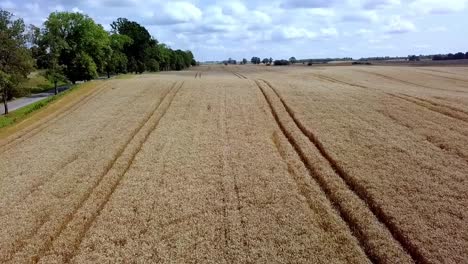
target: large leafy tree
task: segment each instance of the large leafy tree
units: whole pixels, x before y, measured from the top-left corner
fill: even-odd
[[[31,52],[32,56],[35,61],[35,66],[39,69],[45,69],[49,67],[49,57],[47,47],[44,42],[45,40],[41,30],[39,27],[30,24],[29,41],[31,45]]]
[[[124,47],[132,43],[132,39],[126,35],[116,34],[111,34],[110,37],[110,48],[108,51],[106,65],[106,71],[109,79],[111,73],[126,73],[127,71],[128,61],[127,57],[124,52]]]
[[[112,30],[113,33],[127,36],[133,41],[124,45],[124,52],[128,60],[128,70],[137,73],[141,73],[146,70],[152,71],[165,70],[181,70],[197,64],[191,51],[173,50],[164,44],[159,44],[158,41],[151,36],[147,29],[136,22],[123,18],[119,18],[111,24]]]
[[[127,20],[126,18],[119,18],[111,24],[112,32],[127,36],[133,41],[131,43],[127,43],[124,47],[124,52],[129,60],[133,61],[131,58],[135,60],[136,67],[131,69],[132,71],[139,72],[147,66],[143,65],[146,63],[148,59],[146,56],[148,49],[157,45],[157,41],[153,39],[147,29],[136,22]]]
[[[79,80],[89,80],[97,76],[99,72],[104,72],[107,64],[110,51],[110,41],[109,34],[104,30],[102,26],[97,24],[89,17],[80,13],[60,12],[55,12],[50,14],[47,20],[44,24],[44,44],[49,52],[50,62],[49,69],[53,68],[55,58],[62,69],[65,75],[70,81],[75,82]]]
[[[172,50],[164,44],[161,44],[157,45],[160,58],[159,64],[160,68],[160,70],[164,71],[172,69],[171,68],[171,58]]]
[[[23,79],[27,78],[27,76],[33,68],[33,61],[29,50],[26,46],[27,36],[25,29],[25,25],[22,19],[14,19],[12,13],[0,9],[0,88],[2,91],[3,103],[4,101],[5,114],[8,114],[8,99],[11,91],[17,87]]]
[[[253,64],[260,64],[261,63],[261,59],[258,57],[252,57],[251,62]]]

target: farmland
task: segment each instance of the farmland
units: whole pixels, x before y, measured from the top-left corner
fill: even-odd
[[[196,66],[187,71],[139,75],[134,78],[109,80],[98,85],[92,94],[66,107],[56,115],[0,140],[0,263],[103,263],[108,262],[217,263],[462,263],[468,260],[468,67],[337,66],[333,67],[305,67],[229,66]]]

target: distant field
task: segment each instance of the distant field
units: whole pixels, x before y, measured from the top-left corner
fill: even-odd
[[[452,67],[453,66],[459,66],[468,67],[468,59],[463,59],[461,60],[448,60],[434,61],[430,60],[414,61],[370,61],[375,65],[390,65],[399,66],[397,65],[406,66],[433,66],[437,67],[446,66]]]
[[[105,81],[80,101],[69,105],[55,115],[15,133],[0,142],[0,263],[112,263],[117,262],[162,263],[466,263],[468,255],[468,67],[402,67],[396,66],[286,67],[210,65],[193,68],[189,71],[141,75]]]

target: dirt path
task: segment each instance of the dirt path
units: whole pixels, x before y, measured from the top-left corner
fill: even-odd
[[[449,79],[431,75],[434,81],[429,89],[408,73],[393,78],[398,69],[381,67],[356,71],[352,66],[322,69],[299,67],[209,66],[178,73],[163,73],[107,82],[95,93],[46,122],[11,137],[0,146],[0,223],[4,228],[0,229],[0,263],[77,263],[128,262],[155,263],[427,263],[437,262],[460,263],[468,258],[466,225],[468,200],[468,126],[465,119],[468,112],[468,99],[458,94],[459,82],[453,82],[453,87],[435,88]]]

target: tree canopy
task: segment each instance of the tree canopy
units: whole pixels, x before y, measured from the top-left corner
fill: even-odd
[[[192,51],[173,50],[164,44],[157,41],[144,26],[124,18],[119,18],[111,24],[112,31],[108,32],[87,15],[79,13],[63,12],[55,12],[50,14],[44,24],[42,29],[34,26],[31,27],[32,51],[37,67],[47,69],[46,77],[54,82],[58,80],[67,79],[73,82],[80,80],[89,80],[106,73],[108,77],[113,74],[132,72],[139,73],[146,71],[182,70],[196,64]]]
[[[119,18],[111,24],[113,34],[117,34],[128,37],[131,40],[125,44],[122,51],[128,59],[128,71],[141,73],[146,70],[152,71],[175,70],[182,70],[191,66],[195,66],[196,62],[191,51],[173,50],[164,44],[160,44],[156,39],[151,36],[147,29],[136,22],[123,18]]]
[[[253,64],[260,64],[261,63],[261,59],[258,57],[252,57],[251,62]]]
[[[27,77],[27,76],[33,68],[33,62],[30,51],[26,46],[27,37],[25,24],[22,19],[13,19],[13,14],[9,13],[8,11],[0,10],[0,88],[2,91],[2,95],[5,109],[5,113],[8,113],[8,106],[7,101],[11,94],[12,90],[16,89],[21,81]]]

